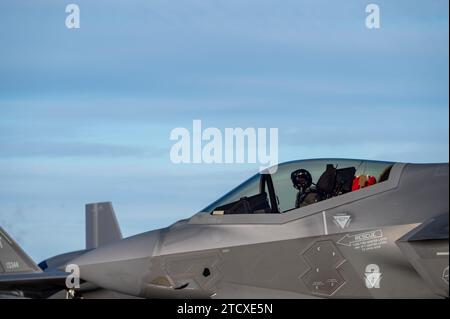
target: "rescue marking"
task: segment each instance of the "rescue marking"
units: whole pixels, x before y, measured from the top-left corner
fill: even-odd
[[[351,221],[351,216],[346,214],[340,214],[333,216],[334,221],[336,225],[342,229],[344,229],[348,227]]]
[[[382,273],[380,271],[380,267],[375,264],[371,264],[366,266],[364,278],[365,278],[365,283],[367,288],[370,289],[376,288],[380,288],[380,281],[382,277]]]
[[[347,234],[336,242],[337,244],[349,247],[353,247],[354,249],[358,249],[362,251],[367,251],[381,248],[381,246],[387,243],[387,237],[383,237],[383,231],[380,229],[375,230],[357,234]]]

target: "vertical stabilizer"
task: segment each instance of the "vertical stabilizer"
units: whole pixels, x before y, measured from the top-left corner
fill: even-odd
[[[94,203],[86,205],[86,249],[92,249],[105,244],[122,239],[121,231],[111,203],[109,202],[102,203]]]
[[[7,273],[20,273],[39,272],[43,272],[34,262],[21,248],[7,233],[4,229],[0,227],[0,274]]]

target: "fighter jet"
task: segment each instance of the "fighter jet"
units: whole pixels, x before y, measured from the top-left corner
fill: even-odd
[[[448,163],[434,164],[417,164],[345,159],[317,159],[295,161],[279,164],[276,170],[267,170],[258,173],[188,219],[181,220],[166,228],[151,231],[123,239],[110,203],[87,204],[86,209],[86,249],[50,258],[36,265],[4,230],[0,230],[0,290],[3,297],[72,298],[353,298],[448,298],[449,174]],[[76,276],[81,280],[79,286],[69,285]]]

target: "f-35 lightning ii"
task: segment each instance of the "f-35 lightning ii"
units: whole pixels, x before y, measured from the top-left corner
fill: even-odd
[[[415,164],[343,159],[318,159],[296,161],[279,164],[277,169],[260,172],[190,218],[181,220],[166,228],[151,231],[123,239],[111,203],[86,204],[86,249],[52,257],[36,265],[4,230],[0,228],[0,296],[11,298],[299,298],[448,298],[449,174],[448,163],[434,164]],[[76,276],[80,278],[80,286],[69,285]]]

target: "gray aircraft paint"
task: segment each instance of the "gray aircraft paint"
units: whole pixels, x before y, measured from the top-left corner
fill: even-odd
[[[200,212],[189,219],[180,221],[169,227],[106,243],[93,250],[83,251],[67,262],[79,264],[82,279],[97,287],[98,295],[112,293],[149,298],[376,298],[431,298],[448,297],[448,164],[412,164],[396,163],[392,169],[388,181],[281,214],[215,215]],[[376,265],[380,271],[380,288],[369,289],[365,282],[367,265]],[[437,234],[433,227],[423,228],[442,215],[440,222],[447,232]],[[341,228],[333,218],[338,215],[351,216],[351,222]],[[428,234],[431,238],[420,238],[418,234]],[[447,282],[444,276],[447,268]]]

